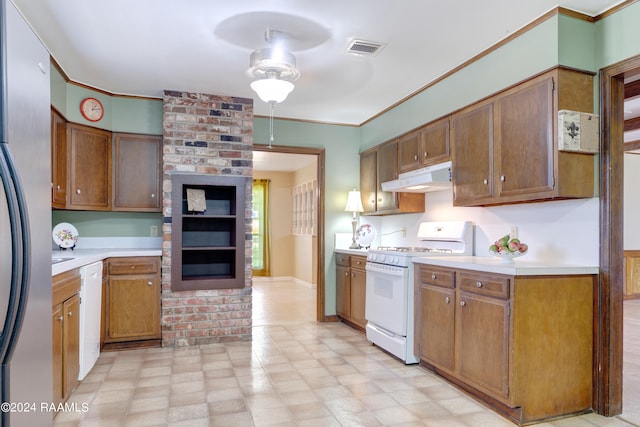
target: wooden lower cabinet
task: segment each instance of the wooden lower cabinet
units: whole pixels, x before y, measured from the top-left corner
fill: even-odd
[[[160,320],[160,257],[123,257],[121,258],[111,258],[107,260],[108,277],[106,295],[106,302],[103,306],[106,329],[104,333],[104,349],[123,348],[137,346],[159,345],[161,337]]]
[[[66,401],[78,382],[79,366],[80,313],[80,300],[79,295],[81,280],[78,269],[54,276],[52,286],[52,352],[53,374],[53,403],[57,405],[62,402]]]
[[[625,269],[624,267],[625,281],[624,296],[629,299],[636,298],[640,298],[640,250],[630,250],[624,252],[624,259]]]
[[[421,365],[441,375],[516,423],[525,424],[565,415],[589,412],[592,407],[593,335],[593,292],[597,277],[590,275],[547,276],[512,276],[421,264],[416,266],[415,285],[415,314],[416,352],[419,356]]]
[[[359,330],[363,331],[366,325],[365,312],[366,286],[366,275],[365,270],[366,256],[349,255],[336,252],[336,314],[345,322]]]

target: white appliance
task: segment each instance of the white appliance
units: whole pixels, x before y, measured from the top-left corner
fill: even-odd
[[[473,224],[468,221],[452,221],[448,222],[424,222],[420,224],[418,233],[419,247],[380,247],[368,251],[366,267],[366,291],[365,316],[367,320],[366,335],[369,341],[397,357],[406,364],[419,363],[418,359],[414,353],[414,273],[413,258],[417,257],[473,255]]]
[[[452,165],[452,161],[448,161],[419,169],[399,174],[397,179],[381,183],[382,191],[406,192],[423,193],[435,191],[449,190],[452,189],[452,175],[451,171]]]
[[[80,334],[79,351],[80,367],[78,379],[82,381],[95,364],[100,354],[100,331],[101,315],[102,293],[102,260],[80,268],[81,281],[80,298]]]

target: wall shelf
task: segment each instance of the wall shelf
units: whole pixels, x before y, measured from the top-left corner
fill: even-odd
[[[173,174],[172,179],[172,290],[196,290],[238,288],[244,288],[245,240],[245,191],[247,178],[190,174]],[[187,190],[197,190],[202,196],[201,204],[205,211],[190,211],[187,194]]]

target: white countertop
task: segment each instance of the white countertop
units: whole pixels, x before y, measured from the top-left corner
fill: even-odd
[[[518,258],[509,263],[505,263],[502,259],[495,257],[463,256],[444,256],[440,257],[421,257],[413,258],[413,263],[424,264],[486,272],[517,276],[548,275],[566,275],[599,274],[599,267],[595,266],[557,264],[546,262],[529,261],[522,258]]]
[[[335,250],[334,248],[334,252],[339,253],[341,253],[353,255],[365,256],[366,257],[368,253],[368,249],[351,249],[339,248],[341,249],[336,248]]]
[[[69,260],[57,263],[52,265],[52,276],[99,261],[113,257],[159,256],[161,256],[161,249],[153,249],[145,248],[141,249],[131,248],[123,249],[106,248],[102,249],[95,249],[57,250],[52,250],[52,259],[59,258],[73,258]]]

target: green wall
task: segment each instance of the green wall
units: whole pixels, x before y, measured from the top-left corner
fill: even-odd
[[[52,215],[52,226],[61,222],[68,222],[74,225],[78,229],[78,234],[82,237],[150,237],[150,231],[152,225],[158,227],[158,233],[161,233],[162,218],[160,213],[116,212],[75,211],[57,210],[53,210]]]
[[[116,132],[126,132],[162,135],[162,100],[157,100],[121,97],[113,97],[72,84],[67,83],[56,67],[51,66],[51,103],[68,121],[92,126]],[[89,237],[150,237],[150,229],[152,225],[157,227],[161,233],[162,217],[161,213],[138,213],[53,210],[52,215],[52,227],[61,222],[69,222],[77,228],[80,236]],[[81,116],[79,108],[80,102],[84,97],[94,97],[100,99],[105,107],[105,116],[99,123],[93,123],[87,121]]]
[[[636,2],[598,22],[595,25],[597,32],[596,65],[600,68],[608,66],[637,55],[640,54],[640,24],[640,3]]]
[[[335,266],[333,254],[333,237],[335,232],[350,232],[350,216],[343,212],[348,190],[359,185],[359,152],[454,111],[556,65],[562,65],[595,72],[599,69],[640,53],[640,25],[640,3],[635,3],[595,24],[565,15],[552,16],[529,31],[361,127],[331,125],[282,120],[275,120],[275,145],[325,148],[325,296],[326,315],[335,314]],[[99,124],[107,130],[156,134],[162,134],[162,101],[109,96],[67,83],[52,69],[52,103],[70,121],[89,124],[80,115],[78,107],[81,99],[86,96],[95,96],[105,103],[105,119]],[[121,235],[132,236],[148,236],[149,226],[161,222],[160,214],[134,214],[55,211],[53,218],[58,222],[67,220],[77,224],[80,235],[101,236]],[[268,119],[254,118],[254,144],[268,144]],[[597,101],[597,89],[594,96]]]

